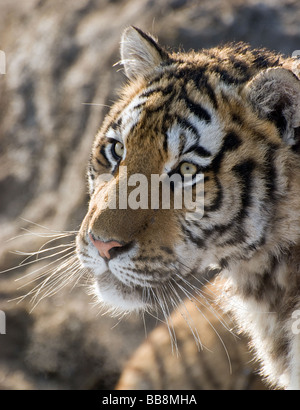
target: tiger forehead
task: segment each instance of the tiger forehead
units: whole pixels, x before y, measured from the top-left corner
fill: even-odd
[[[190,135],[198,137],[198,143],[202,133],[206,134],[203,139],[208,147],[213,146],[214,154],[220,146],[221,138],[216,137],[216,132],[220,135],[219,129],[232,128],[233,123],[244,127],[250,124],[252,115],[251,110],[245,109],[245,102],[241,97],[240,92],[247,81],[264,66],[278,64],[279,57],[268,54],[262,56],[246,48],[237,47],[233,49],[221,49],[203,50],[203,52],[184,55],[172,55],[169,63],[161,66],[159,72],[154,73],[152,77],[147,79],[140,79],[130,83],[124,88],[121,98],[115,105],[104,123],[101,131],[96,139],[96,146],[102,145],[104,141],[102,137],[115,139],[127,145],[138,138],[140,147],[150,143],[153,148],[157,141],[166,148],[173,135],[172,129],[177,125],[176,138],[178,140],[178,127]],[[190,143],[195,143],[193,138]]]
[[[231,90],[232,95],[238,93],[246,82],[259,71],[268,67],[274,67],[282,64],[282,57],[266,50],[252,50],[247,44],[237,43],[222,47],[218,47],[197,52],[181,53],[173,53],[169,55],[168,61],[161,64],[159,69],[151,78],[145,79],[141,77],[136,79],[124,87],[120,100],[115,105],[103,125],[100,135],[105,135],[109,131],[110,136],[122,140],[125,127],[125,138],[128,134],[130,129],[130,122],[136,125],[138,116],[144,113],[150,120],[155,119],[157,126],[163,117],[167,123],[166,111],[172,116],[172,110],[176,112],[181,111],[183,115],[188,115],[188,105],[193,111],[196,107],[192,104],[201,100],[203,109],[202,116],[208,117],[204,110],[208,111],[207,107],[213,108],[217,113],[223,114],[224,103],[226,95],[226,90]],[[133,115],[132,121],[126,122]],[[238,119],[238,115],[234,115],[234,119]],[[134,104],[134,111],[130,111]]]
[[[211,104],[211,96],[201,87],[196,87],[192,78],[184,78],[178,79],[165,76],[156,81],[149,84],[123,106],[121,110],[112,119],[105,133],[106,138],[113,138],[125,142],[130,134],[131,137],[133,133],[138,127],[143,133],[145,139],[147,134],[153,138],[153,134],[165,134],[174,123],[184,123],[184,119],[193,115],[197,116],[198,120],[208,124],[215,113],[214,104]]]

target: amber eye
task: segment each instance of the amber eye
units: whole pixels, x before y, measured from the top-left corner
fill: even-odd
[[[180,171],[181,175],[192,175],[192,176],[196,174],[197,172],[197,168],[194,164],[187,162],[183,162],[180,166]]]
[[[124,154],[124,145],[120,142],[117,141],[113,143],[111,150],[114,157],[114,158],[118,160],[122,158]]]

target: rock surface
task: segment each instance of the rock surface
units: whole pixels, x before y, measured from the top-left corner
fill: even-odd
[[[87,205],[85,170],[93,138],[108,108],[117,97],[119,86],[126,80],[117,63],[120,34],[127,25],[135,25],[158,36],[161,43],[173,47],[188,49],[212,46],[225,41],[246,41],[255,46],[264,46],[288,54],[300,48],[300,3],[296,0],[232,0],[225,2],[217,0],[76,0],[65,2],[61,0],[35,0],[17,1],[2,0],[0,4],[0,49],[6,53],[6,73],[0,76],[0,271],[16,265],[21,261],[20,255],[11,254],[11,250],[32,251],[39,249],[46,239],[35,235],[17,237],[23,228],[43,233],[78,229]],[[143,321],[138,317],[124,318],[119,324],[119,319],[98,315],[98,308],[90,306],[92,300],[83,287],[68,288],[43,301],[30,313],[32,306],[27,298],[18,304],[7,301],[25,293],[15,280],[30,272],[29,268],[14,270],[0,275],[0,309],[6,313],[6,335],[0,335],[0,388],[7,389],[72,389],[113,388],[126,360],[146,336]],[[148,332],[153,326],[155,321],[148,317],[146,325]],[[44,229],[33,224],[39,224],[48,228]]]

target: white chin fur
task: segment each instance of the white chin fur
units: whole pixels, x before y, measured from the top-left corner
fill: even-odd
[[[144,302],[142,302],[138,296],[134,292],[131,294],[124,294],[120,291],[111,283],[111,286],[107,287],[108,286],[102,286],[96,279],[95,288],[96,294],[98,298],[101,303],[109,308],[114,309],[119,312],[129,312],[145,310],[147,306]]]

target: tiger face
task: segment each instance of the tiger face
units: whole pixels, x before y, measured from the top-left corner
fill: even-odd
[[[185,54],[167,53],[155,40],[138,29],[131,27],[124,32],[121,43],[121,56],[129,82],[125,88],[119,101],[112,107],[95,139],[88,169],[90,196],[89,208],[77,237],[77,252],[82,265],[93,274],[99,299],[124,311],[149,308],[168,300],[175,304],[180,301],[180,291],[189,296],[191,291],[190,280],[201,280],[205,271],[213,265],[225,269],[241,260],[249,259],[272,241],[272,227],[278,199],[285,194],[285,172],[283,160],[297,144],[298,108],[299,82],[291,71],[283,67],[287,60],[266,51],[251,51],[247,45],[240,44]],[[188,174],[193,198],[197,188],[197,176],[201,175],[204,189],[204,212],[197,217],[183,204],[180,208],[174,205],[175,189],[170,185],[170,207],[162,207],[160,197],[152,207],[153,194],[151,187],[152,175],[172,177],[175,173],[183,181]],[[136,175],[144,177],[138,187]],[[128,206],[134,197],[135,206]],[[157,196],[163,191],[160,184]]]

